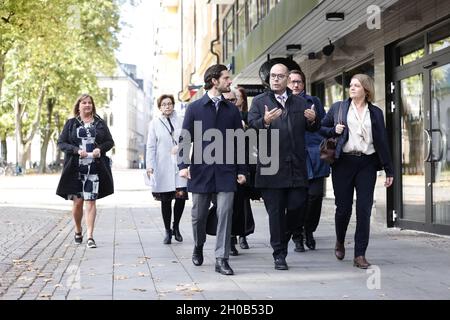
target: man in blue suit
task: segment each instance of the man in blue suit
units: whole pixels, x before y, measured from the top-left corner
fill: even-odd
[[[225,275],[235,274],[228,263],[230,249],[231,225],[233,210],[233,200],[236,189],[236,181],[241,184],[246,183],[246,164],[238,164],[234,161],[237,157],[235,144],[226,139],[226,134],[242,128],[241,118],[238,108],[230,102],[223,98],[222,94],[230,91],[231,81],[228,69],[224,65],[216,64],[207,69],[204,76],[204,87],[207,92],[202,98],[192,103],[186,111],[183,126],[183,132],[180,138],[180,154],[184,158],[179,164],[180,176],[188,179],[187,187],[193,198],[192,217],[193,233],[195,245],[192,258],[193,265],[200,266],[203,262],[203,246],[206,239],[206,225],[210,203],[213,195],[217,194],[217,218],[216,245],[215,252],[216,260],[215,271]],[[193,144],[193,150],[190,164],[186,159],[189,154],[191,141]],[[222,158],[226,157],[235,159],[230,163]],[[228,157],[231,153],[235,157]],[[192,137],[192,141],[188,137]]]

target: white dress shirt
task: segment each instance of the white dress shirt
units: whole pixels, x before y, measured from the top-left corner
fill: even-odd
[[[375,151],[373,144],[373,140],[371,124],[371,119],[370,114],[367,103],[365,104],[363,113],[361,117],[354,102],[352,101],[349,107],[349,110],[347,116],[347,124],[349,132],[349,136],[348,141],[344,144],[343,149],[343,153],[354,152],[361,152],[367,155],[373,154]]]

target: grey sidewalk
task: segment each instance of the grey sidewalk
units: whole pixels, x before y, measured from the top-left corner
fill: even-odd
[[[192,300],[239,299],[374,299],[450,299],[450,238],[388,228],[374,222],[367,257],[374,266],[368,271],[352,267],[354,222],[350,225],[346,244],[347,254],[343,262],[334,257],[334,229],[332,200],[325,200],[322,219],[316,234],[317,250],[300,253],[294,252],[292,242],[287,260],[290,268],[287,272],[274,270],[268,233],[268,218],[262,203],[252,202],[257,229],[248,239],[250,250],[239,249],[239,256],[230,258],[230,263],[235,272],[235,276],[224,276],[214,272],[214,237],[209,236],[205,245],[205,263],[198,268],[190,262],[193,246],[190,218],[191,202],[186,207],[181,226],[184,242],[179,243],[174,240],[171,245],[162,245],[164,229],[158,203],[151,200],[146,189],[122,188],[108,201],[99,202],[99,212],[95,234],[98,249],[87,249],[85,245],[77,246],[73,244],[73,229],[68,202],[63,202],[65,210],[14,206],[4,201],[0,208],[0,299],[172,299]],[[118,201],[121,197],[126,197],[131,203]],[[145,201],[137,202],[138,197],[147,197]]]
[[[372,273],[352,267],[352,240],[348,239],[347,256],[342,262],[335,259],[333,253],[334,234],[330,200],[324,207],[325,214],[317,232],[317,250],[300,253],[294,252],[292,242],[288,257],[289,271],[274,271],[267,233],[268,229],[265,211],[261,203],[254,203],[257,231],[248,238],[250,245],[250,250],[240,250],[240,256],[229,258],[236,275],[227,277],[214,272],[214,237],[209,237],[205,246],[205,263],[200,267],[196,267],[191,263],[192,241],[190,222],[190,208],[186,209],[181,229],[185,239],[183,243],[162,244],[164,230],[158,208],[142,208],[106,207],[100,209],[95,235],[98,245],[96,250],[72,244],[72,224],[67,213],[38,229],[24,242],[9,253],[2,247],[0,299],[247,299],[450,299],[450,243],[449,239],[414,232],[382,229],[378,226],[374,226],[367,258],[375,265]],[[24,208],[15,214],[28,214]],[[352,225],[349,234],[354,234]]]

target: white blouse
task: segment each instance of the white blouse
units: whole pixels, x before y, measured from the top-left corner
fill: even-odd
[[[367,102],[364,107],[364,112],[361,118],[359,114],[356,106],[352,100],[349,109],[347,116],[347,124],[349,132],[349,136],[348,141],[344,144],[343,149],[343,153],[352,152],[361,152],[367,155],[375,153],[373,142],[370,113],[368,107]]]

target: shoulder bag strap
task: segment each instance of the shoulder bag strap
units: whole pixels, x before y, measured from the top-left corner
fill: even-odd
[[[172,131],[171,131],[163,121],[160,117],[159,119],[163,125],[164,126],[171,137],[173,144],[176,145],[178,144],[176,140],[174,139]]]

